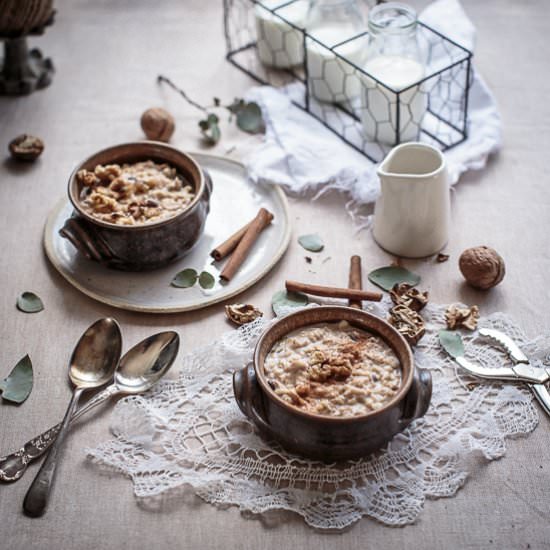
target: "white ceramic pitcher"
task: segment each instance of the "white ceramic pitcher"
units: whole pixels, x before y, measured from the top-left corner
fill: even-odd
[[[437,149],[424,143],[410,142],[399,145],[392,149],[380,166],[377,172],[381,182],[381,194],[375,206],[373,234],[376,241],[384,249],[398,256],[414,258],[423,257],[439,252],[448,241],[450,224],[450,194],[447,170],[444,155]]]

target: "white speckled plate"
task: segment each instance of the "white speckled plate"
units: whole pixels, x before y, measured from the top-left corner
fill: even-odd
[[[268,272],[284,254],[290,240],[290,223],[286,197],[280,189],[274,186],[260,187],[248,183],[243,165],[230,159],[193,152],[193,157],[210,172],[213,182],[211,206],[204,233],[196,247],[184,258],[166,267],[149,272],[133,273],[116,271],[84,258],[67,239],[62,238],[58,232],[73,209],[68,199],[62,200],[49,215],[44,231],[44,245],[48,258],[65,279],[85,294],[101,302],[127,310],[158,313],[181,312],[202,308],[234,296],[254,284]],[[212,290],[202,290],[198,285],[189,289],[179,289],[169,285],[173,277],[178,271],[187,268],[210,271],[218,279],[219,270],[225,261],[214,263],[209,254],[213,248],[254,217],[261,205],[274,213],[273,223],[260,235],[251,252],[233,279],[222,286],[218,281]]]

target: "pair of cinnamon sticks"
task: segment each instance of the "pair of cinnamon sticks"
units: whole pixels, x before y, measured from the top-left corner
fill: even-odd
[[[285,284],[287,292],[299,292],[316,296],[348,299],[349,306],[361,309],[362,305],[362,301],[380,301],[382,298],[382,294],[378,292],[366,291],[362,290],[361,260],[359,256],[352,256],[350,260],[350,270],[348,288],[343,288],[314,285],[287,280]]]
[[[220,275],[220,279],[226,282],[231,280],[247,257],[253,245],[261,233],[272,221],[274,217],[273,214],[264,208],[260,208],[255,218],[232,235],[224,242],[212,250],[210,254],[217,262],[231,255]]]

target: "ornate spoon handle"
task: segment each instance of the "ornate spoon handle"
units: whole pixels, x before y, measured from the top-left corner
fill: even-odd
[[[41,456],[48,450],[55,440],[61,427],[61,422],[41,434],[33,438],[17,451],[9,455],[0,458],[0,481],[5,482],[14,482],[21,478],[25,472],[29,463]],[[97,394],[75,412],[70,421],[71,423],[78,418],[120,391],[116,385],[112,384]]]

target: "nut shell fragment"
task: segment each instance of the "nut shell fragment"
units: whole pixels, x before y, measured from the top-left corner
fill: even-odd
[[[225,306],[225,312],[228,319],[239,326],[249,323],[264,315],[262,312],[254,306],[250,304],[233,304]]]
[[[390,296],[394,305],[403,305],[415,311],[419,311],[424,308],[428,301],[428,291],[420,291],[408,283],[404,282],[402,283],[395,284],[390,292]]]
[[[425,323],[421,316],[415,311],[402,304],[401,305],[397,305],[390,309],[390,316],[388,320],[390,324],[396,328],[405,338],[410,345],[416,345],[425,333]]]
[[[474,305],[470,307],[461,307],[457,304],[453,304],[446,309],[445,316],[447,327],[451,330],[461,327],[474,331],[477,327],[479,316],[479,309],[477,305]]]
[[[502,281],[505,274],[505,264],[503,258],[492,248],[485,246],[479,246],[467,249],[461,254],[459,260],[459,267],[461,272],[469,284],[474,287],[485,290],[493,287]]]
[[[41,155],[44,149],[44,143],[40,138],[27,134],[23,134],[13,139],[9,144],[9,151],[14,159],[24,161],[34,161]]]

